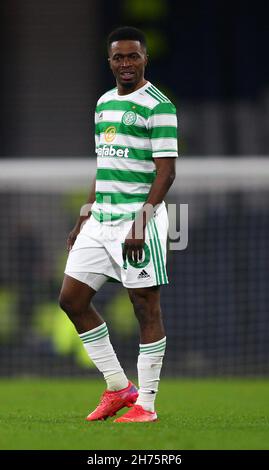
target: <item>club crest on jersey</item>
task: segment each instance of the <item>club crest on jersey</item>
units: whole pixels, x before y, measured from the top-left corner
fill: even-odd
[[[122,120],[123,124],[128,125],[132,125],[136,122],[137,118],[137,114],[135,112],[131,111],[126,111],[123,115]]]
[[[110,126],[105,130],[104,137],[106,142],[110,143],[115,139],[116,135],[116,127],[114,126]]]

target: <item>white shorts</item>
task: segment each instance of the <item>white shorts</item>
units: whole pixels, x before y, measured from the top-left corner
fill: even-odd
[[[65,274],[75,278],[89,285],[94,289],[97,290],[110,278],[120,282],[127,288],[137,288],[155,286],[164,284],[168,284],[168,280],[166,270],[166,259],[168,224],[168,217],[166,208],[164,203],[162,203],[151,220],[147,223],[144,251],[142,261],[137,263],[128,261],[123,262],[122,250],[123,244],[133,222],[132,220],[122,221],[116,225],[105,222],[100,223],[92,215],[84,225],[69,253],[65,270]]]

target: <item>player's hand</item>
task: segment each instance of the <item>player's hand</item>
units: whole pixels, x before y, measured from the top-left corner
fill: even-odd
[[[71,250],[80,231],[80,227],[75,226],[71,232],[69,234],[67,240],[67,250],[69,251]]]
[[[143,252],[145,241],[145,228],[141,226],[143,224],[139,224],[135,221],[125,239],[123,247],[123,262],[126,263],[126,257],[129,261],[137,263],[142,261],[143,257]]]
[[[80,233],[83,222],[89,218],[89,216],[83,216],[81,217],[80,217],[75,226],[69,234],[67,240],[67,249],[69,252],[72,248],[79,233]]]

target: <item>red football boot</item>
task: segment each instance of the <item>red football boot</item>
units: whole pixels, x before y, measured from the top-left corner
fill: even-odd
[[[138,396],[138,391],[133,383],[129,382],[128,386],[122,390],[116,391],[110,391],[106,390],[102,395],[100,403],[94,411],[88,415],[86,419],[87,421],[104,420],[109,417],[114,416],[117,412],[124,407],[131,407],[135,402]]]
[[[151,412],[144,409],[139,405],[134,405],[128,412],[115,420],[113,421],[116,422],[152,422],[157,421],[157,416],[156,412]]]

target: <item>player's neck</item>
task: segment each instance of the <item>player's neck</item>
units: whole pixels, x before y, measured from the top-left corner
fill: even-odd
[[[117,83],[118,94],[121,95],[127,95],[132,93],[143,87],[148,82],[144,77],[140,82],[133,87],[125,87],[120,84]]]

